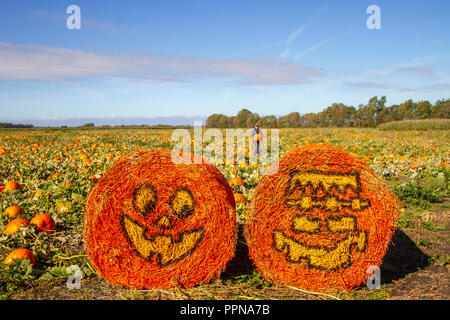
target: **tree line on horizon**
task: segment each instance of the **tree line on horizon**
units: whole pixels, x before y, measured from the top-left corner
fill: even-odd
[[[278,117],[271,115],[261,116],[245,108],[239,111],[236,116],[227,116],[223,114],[212,114],[206,119],[205,126],[217,128],[251,128],[258,122],[261,127],[270,128],[324,127],[375,127],[383,123],[405,120],[415,120],[439,118],[442,119],[450,119],[450,99],[444,99],[438,100],[432,105],[428,100],[416,102],[410,99],[398,105],[393,105],[386,108],[386,97],[382,96],[380,99],[376,96],[370,99],[367,104],[360,104],[357,108],[340,103],[334,103],[322,111],[317,113],[307,113],[302,115],[298,112],[292,112],[286,115]],[[22,124],[4,123],[0,122],[0,128],[34,128],[33,124]],[[157,124],[159,125],[141,125],[137,127],[159,128],[188,128],[193,126],[187,125],[182,125],[178,126]],[[77,128],[86,128],[95,127],[95,123],[87,123]],[[117,125],[112,127],[136,127],[136,126]],[[105,125],[100,127],[108,128],[112,126]],[[67,128],[67,126],[61,126],[61,128]]]
[[[0,122],[0,128],[12,128],[16,129],[25,128],[37,128],[35,129],[44,128],[62,129],[75,128],[73,129],[80,128],[95,128],[99,129],[118,128],[141,128],[160,129],[183,128],[188,129],[194,127],[191,125],[168,125],[160,124],[150,125],[146,124],[138,125],[113,125],[115,126],[107,125],[103,125],[97,126],[92,122],[77,126],[71,127],[66,126],[68,125],[62,125],[58,127],[36,127],[31,124],[9,123],[4,123]]]
[[[208,117],[205,124],[206,127],[223,128],[251,128],[258,122],[260,127],[271,128],[323,127],[375,127],[383,123],[394,121],[439,118],[450,119],[450,99],[445,99],[437,100],[433,105],[428,101],[423,101],[415,102],[410,99],[398,105],[394,105],[386,107],[386,97],[382,96],[380,99],[377,96],[370,98],[367,104],[360,104],[357,108],[340,103],[334,103],[322,111],[317,113],[307,113],[302,115],[298,112],[292,112],[286,115],[277,117],[273,115],[261,116],[245,108],[239,111],[236,116],[228,116],[221,114],[213,114]]]
[[[20,124],[6,123],[0,122],[0,128],[32,128],[35,127],[31,124]]]

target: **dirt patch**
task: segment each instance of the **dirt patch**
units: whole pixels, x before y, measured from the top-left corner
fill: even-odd
[[[450,268],[448,265],[443,267],[433,266],[408,275],[404,278],[396,282],[394,287],[390,291],[390,299],[402,300],[419,299],[423,299],[427,300],[434,299],[449,299],[450,295],[450,287],[449,283],[450,277]]]
[[[390,299],[450,299],[450,288],[449,284],[450,274],[449,256],[450,250],[450,215],[447,201],[441,205],[422,212],[416,222],[416,227],[401,229],[396,231],[381,268],[382,272],[382,282],[386,283]]]
[[[105,282],[104,280],[98,277],[90,277],[92,278],[82,279],[80,289],[69,289],[66,284],[66,279],[60,278],[56,278],[46,281],[42,281],[39,285],[20,294],[13,296],[12,299],[25,300],[78,300],[115,299],[120,298],[120,292],[123,288],[114,287]]]
[[[243,223],[238,224],[238,237],[235,257],[228,264],[220,279],[210,284],[202,285],[187,289],[163,289],[141,290],[130,289],[112,286],[100,277],[94,276],[82,279],[81,288],[71,290],[67,288],[65,278],[49,277],[35,283],[23,292],[9,298],[14,299],[72,300],[135,299],[170,300],[191,300],[230,299],[247,300],[270,299],[290,300],[339,299],[450,299],[450,266],[448,262],[448,257],[450,250],[450,239],[448,225],[448,210],[444,208],[438,208],[430,212],[422,212],[414,227],[402,228],[397,229],[392,239],[381,267],[381,275],[382,285],[381,289],[370,290],[364,285],[349,292],[336,292],[328,294],[317,293],[293,288],[286,288],[273,285],[258,276],[255,272],[255,268],[248,254],[248,249],[243,236]],[[428,217],[428,222],[434,225],[445,225],[445,228],[423,227],[422,223]],[[80,244],[80,239],[74,236],[72,245]]]

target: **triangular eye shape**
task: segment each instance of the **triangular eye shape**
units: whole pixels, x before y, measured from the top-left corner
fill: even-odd
[[[175,191],[171,198],[169,202],[170,207],[174,214],[180,218],[184,218],[190,215],[194,212],[195,204],[194,198],[191,191],[186,188],[180,188]]]
[[[157,195],[156,190],[153,186],[149,185],[141,185],[136,188],[133,194],[133,205],[135,210],[143,215],[146,215],[152,212],[156,205],[157,201]]]

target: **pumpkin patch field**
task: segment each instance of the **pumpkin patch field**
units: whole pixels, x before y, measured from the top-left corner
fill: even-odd
[[[246,299],[450,299],[450,259],[450,132],[446,130],[409,131],[345,128],[279,129],[280,153],[280,175],[273,179],[265,175],[269,165],[227,162],[175,170],[168,162],[168,150],[174,146],[171,129],[123,128],[72,128],[0,130],[0,299]],[[320,163],[335,156],[346,160],[328,167]],[[377,269],[376,277],[365,271],[371,260]],[[143,278],[137,273],[146,267],[150,278]],[[326,187],[326,196],[320,196],[319,184]],[[324,153],[311,160],[314,149]],[[320,246],[312,239],[319,234]],[[165,149],[160,151],[145,152],[150,149]],[[259,217],[267,219],[258,225]],[[342,193],[334,194],[333,187]],[[343,194],[349,190],[355,195]]]

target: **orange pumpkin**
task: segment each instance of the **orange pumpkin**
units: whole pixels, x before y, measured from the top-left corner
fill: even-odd
[[[17,216],[22,215],[24,214],[24,210],[19,206],[14,205],[9,207],[5,210],[5,214],[9,216],[8,217],[12,218],[16,218]]]
[[[55,230],[55,222],[52,217],[46,214],[40,214],[35,216],[31,219],[30,224],[33,224],[37,226],[38,231],[42,231],[48,233],[53,233]]]
[[[188,287],[217,278],[233,256],[236,237],[236,226],[235,205],[232,191],[222,174],[211,164],[175,164],[171,158],[171,150],[159,149],[158,150],[136,151],[122,157],[99,179],[92,189],[87,199],[84,224],[85,249],[94,267],[105,279],[114,284],[136,288]],[[198,157],[191,154],[191,159]]]
[[[234,193],[234,195],[235,203],[238,204],[238,203],[245,204],[247,201],[245,197],[240,193]]]
[[[234,177],[229,180],[229,184],[232,186],[236,185],[240,185],[244,186],[244,180],[243,182],[242,178],[238,177]]]
[[[10,263],[15,264],[15,260],[18,260],[29,259],[30,263],[34,266],[36,265],[36,260],[32,252],[26,249],[20,248],[22,249],[17,249],[13,251],[5,258],[4,263],[5,265],[12,264]]]
[[[8,191],[20,190],[21,188],[20,184],[18,182],[14,181],[8,181],[5,185],[4,191],[5,189],[5,191],[10,190]]]
[[[18,218],[11,221],[7,224],[3,233],[9,235],[16,233],[21,227],[22,225],[26,226],[30,224],[28,222],[27,220]]]
[[[359,285],[369,277],[367,270],[370,265],[380,266],[395,228],[399,213],[398,207],[399,202],[386,185],[363,161],[338,148],[324,145],[309,145],[290,151],[279,160],[278,173],[262,176],[247,212],[247,221],[244,234],[249,248],[249,253],[262,275],[277,284],[297,287],[309,290],[322,291],[330,289],[348,289]]]

